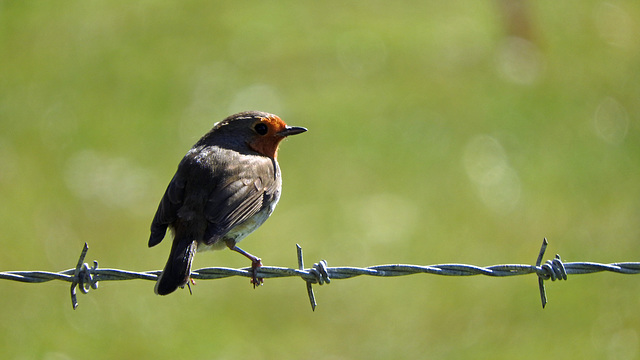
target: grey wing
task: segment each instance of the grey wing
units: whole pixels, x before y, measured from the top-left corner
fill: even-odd
[[[238,169],[228,182],[222,184],[211,195],[205,208],[205,213],[209,223],[205,233],[204,241],[208,244],[212,244],[221,238],[237,225],[252,217],[270,203],[273,197],[277,196],[280,189],[281,180],[277,163],[273,160],[265,157],[256,157],[239,164]]]
[[[165,236],[168,225],[175,221],[177,218],[177,214],[183,203],[186,184],[186,180],[185,179],[178,170],[172,179],[167,188],[159,205],[151,225],[151,233],[148,244],[149,247],[155,246],[162,241]]]

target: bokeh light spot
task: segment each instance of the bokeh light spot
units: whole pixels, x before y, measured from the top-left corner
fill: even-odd
[[[356,201],[351,201],[345,204],[345,216],[352,219],[353,224],[357,225],[358,229],[356,232],[366,238],[367,242],[376,243],[387,243],[397,241],[410,235],[417,222],[418,216],[418,210],[415,204],[400,196],[388,193],[377,193],[360,199]]]
[[[510,165],[506,154],[502,146],[495,138],[485,135],[478,135],[467,144],[463,157],[464,166],[467,174],[476,187],[478,194],[485,205],[495,211],[502,213],[507,213],[513,210],[520,198],[521,186],[519,178],[516,172]]]
[[[537,80],[541,74],[544,67],[544,58],[536,45],[528,40],[518,37],[507,37],[499,47],[497,55],[496,64],[499,72],[507,81],[524,85],[531,85]]]
[[[242,89],[237,92],[229,107],[228,112],[230,114],[250,110],[265,111],[271,113],[279,114],[283,113],[282,102],[280,96],[274,87],[264,84],[255,84]]]
[[[610,2],[604,2],[595,7],[594,12],[595,24],[599,34],[608,44],[623,48],[627,48],[637,44],[638,34],[634,20],[622,7]]]
[[[110,207],[126,208],[135,212],[136,206],[142,204],[140,210],[143,215],[146,209],[142,200],[148,195],[148,183],[151,178],[147,171],[133,164],[125,158],[114,158],[105,156],[90,150],[84,150],[74,154],[66,163],[65,180],[68,187],[75,195],[86,200],[91,200],[95,199]]]
[[[608,97],[601,101],[596,110],[594,115],[593,122],[594,130],[600,139],[610,144],[617,144],[622,142],[627,135],[629,124],[629,116],[625,108],[617,101],[614,98]]]

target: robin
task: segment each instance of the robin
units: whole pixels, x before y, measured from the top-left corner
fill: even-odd
[[[237,247],[238,243],[264,223],[274,210],[281,194],[281,174],[277,159],[278,145],[288,136],[303,133],[307,128],[288,126],[276,115],[254,111],[232,115],[218,123],[193,146],[183,158],[160,203],[151,225],[151,233],[148,245],[152,247],[161,242],[165,236],[168,227],[172,230],[174,237],[168,261],[155,286],[155,294],[166,295],[187,284],[190,276],[192,261],[196,251],[230,249],[240,253],[251,260],[254,275],[252,279],[254,286],[263,283],[256,276],[258,267],[262,265],[260,259]]]

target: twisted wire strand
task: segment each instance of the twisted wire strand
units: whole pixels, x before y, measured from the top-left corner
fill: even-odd
[[[640,262],[626,262],[607,264],[592,262],[563,262],[558,255],[553,259],[540,264],[548,242],[544,239],[536,265],[512,264],[493,265],[485,267],[463,264],[443,264],[423,266],[419,265],[399,264],[378,265],[363,268],[347,266],[337,267],[328,267],[326,261],[322,260],[311,268],[305,270],[302,259],[302,249],[298,246],[298,269],[274,266],[263,266],[257,269],[257,277],[266,278],[299,277],[306,282],[312,309],[316,306],[311,284],[324,284],[336,279],[347,279],[360,276],[395,277],[422,273],[446,276],[471,276],[480,275],[498,277],[525,275],[534,273],[538,276],[543,307],[547,304],[543,280],[566,280],[569,274],[587,274],[599,272],[610,272],[622,274],[640,274]],[[12,271],[0,272],[0,279],[29,283],[41,283],[55,280],[71,282],[71,296],[74,309],[78,306],[76,295],[76,286],[85,294],[92,288],[97,289],[99,281],[144,280],[156,281],[161,272],[160,270],[139,272],[106,268],[98,268],[98,262],[94,261],[91,267],[83,261],[89,246],[85,244],[76,268],[58,272],[36,271]],[[191,278],[202,280],[217,279],[238,276],[250,278],[254,275],[250,267],[237,269],[222,267],[208,267],[191,271]]]
[[[358,267],[328,267],[327,272],[330,280],[347,279],[360,276],[395,277],[422,273],[446,276],[468,276],[481,275],[497,277],[524,275],[535,273],[544,276],[548,273],[543,269],[532,265],[508,264],[483,267],[461,264],[447,264],[423,266],[418,265],[390,264],[362,268]],[[632,262],[605,264],[592,262],[570,262],[563,264],[566,270],[566,275],[587,274],[599,272],[611,272],[623,274],[640,274],[640,262]],[[0,272],[0,279],[29,283],[40,283],[58,280],[69,282],[74,282],[74,268],[58,272],[36,271],[12,271]],[[161,270],[139,272],[106,268],[90,269],[92,278],[96,281],[145,280],[156,281]],[[253,274],[250,267],[237,269],[222,267],[208,267],[191,271],[192,279],[209,280],[238,276],[251,278]],[[313,275],[313,268],[303,270],[274,266],[261,266],[257,272],[257,276],[263,278],[299,277],[306,281],[317,281],[317,276]]]

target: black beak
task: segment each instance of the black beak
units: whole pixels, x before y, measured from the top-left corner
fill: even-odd
[[[307,130],[306,128],[302,127],[291,126],[287,126],[285,129],[277,133],[279,135],[283,137],[288,137],[286,136],[294,135],[306,132]]]

